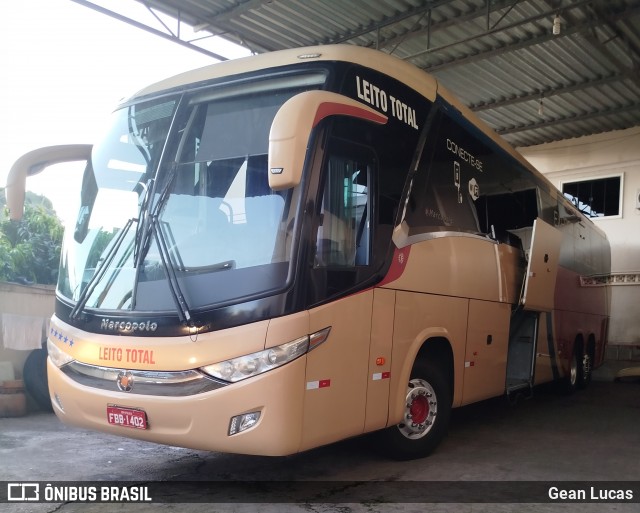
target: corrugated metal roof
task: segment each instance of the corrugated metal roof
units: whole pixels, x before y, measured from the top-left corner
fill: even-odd
[[[319,44],[346,43],[377,48],[414,64],[432,74],[499,133],[516,146],[525,146],[640,125],[640,0],[349,0],[136,0],[150,8],[243,45],[256,53]],[[551,28],[557,15],[560,19],[561,33],[554,36]],[[88,5],[87,0],[73,0]]]

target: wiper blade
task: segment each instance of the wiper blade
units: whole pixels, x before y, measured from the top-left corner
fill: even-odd
[[[155,182],[152,177],[145,185],[144,196],[140,206],[138,215],[139,221],[136,229],[134,249],[134,268],[137,268],[141,260],[142,249],[140,245],[144,234],[147,230],[147,221],[148,217],[147,213],[149,200],[151,196],[152,189]]]
[[[70,313],[69,318],[74,320],[83,311],[86,304],[91,295],[109,267],[122,244],[133,222],[137,222],[137,218],[130,218],[122,229],[118,234],[111,248],[104,259],[98,263],[93,275],[85,287],[81,292],[77,301]]]
[[[150,199],[153,195],[156,183],[148,185],[146,196],[141,206],[140,213],[141,222],[136,237],[136,253],[134,259],[134,267],[138,268],[142,263],[145,256],[149,248],[149,244],[153,228],[154,219],[158,217],[162,208],[166,202],[169,196],[169,191],[177,175],[177,166],[174,162],[170,167],[167,178],[159,197],[157,201],[153,206],[153,212],[148,213]]]
[[[171,262],[166,240],[158,224],[158,217],[154,215],[151,221],[150,226],[157,244],[159,251],[159,256],[166,273],[172,297],[178,309],[178,315],[181,322],[185,323],[189,323],[192,317],[187,303],[181,290],[174,267]]]
[[[169,169],[167,178],[157,201],[153,206],[149,205],[155,186],[149,183],[140,210],[140,222],[136,234],[134,264],[136,271],[136,275],[130,308],[135,309],[140,271],[143,265],[144,259],[149,250],[151,235],[155,238],[159,251],[160,259],[166,274],[172,298],[177,307],[178,316],[181,322],[189,323],[192,318],[190,310],[180,287],[174,267],[171,262],[168,246],[163,233],[159,226],[159,215],[169,196],[169,192],[177,174],[177,166],[174,162]]]
[[[157,184],[153,179],[149,181],[142,204],[141,202],[139,216],[141,220],[136,231],[134,257],[134,267],[136,270],[134,283],[134,287],[131,300],[131,309],[134,310],[136,305],[138,285],[141,271],[145,257],[149,249],[151,236],[155,231],[154,226],[162,208],[166,202],[169,196],[169,191],[177,175],[177,166],[175,162],[170,165],[167,178],[156,204],[150,206],[154,191]],[[163,266],[167,269],[166,261],[163,261]],[[154,211],[149,212],[150,208]]]

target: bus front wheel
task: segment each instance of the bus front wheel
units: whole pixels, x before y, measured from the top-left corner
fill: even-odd
[[[406,460],[424,457],[431,453],[443,438],[446,433],[451,411],[451,393],[448,382],[442,370],[435,362],[418,360],[414,365],[407,387],[402,421],[395,426],[389,427],[382,432],[382,448],[389,456],[401,460]]]

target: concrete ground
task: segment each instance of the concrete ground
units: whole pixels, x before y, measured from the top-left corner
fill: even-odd
[[[137,480],[148,482],[199,481],[206,488],[210,482],[228,482],[239,496],[234,503],[92,504],[67,502],[42,504],[12,503],[0,505],[0,510],[17,513],[72,512],[230,511],[237,512],[374,512],[558,512],[577,511],[589,513],[612,511],[624,513],[640,511],[640,381],[612,382],[615,371],[624,364],[599,369],[590,387],[571,396],[559,395],[546,388],[537,389],[533,398],[510,406],[503,397],[454,410],[449,435],[434,454],[425,459],[407,462],[389,461],[378,455],[367,438],[358,438],[285,458],[254,457],[202,452],[135,441],[65,426],[52,414],[39,413],[20,418],[0,418],[0,481],[70,482]],[[603,481],[635,481],[636,503],[543,504],[469,503],[470,495],[480,491],[467,481],[498,481],[501,492],[507,496],[509,487],[501,482],[520,481],[544,482],[542,488],[568,481],[586,482]],[[274,503],[279,496],[267,495],[269,504],[260,504],[251,493],[262,484],[253,482],[245,492],[252,502],[243,502],[243,487],[237,483],[245,481],[286,481],[293,487],[301,481],[315,481],[310,501],[298,503]],[[424,497],[417,486],[435,487],[444,485],[433,481],[463,481],[459,487],[444,483],[461,503],[419,504]],[[547,494],[541,493],[540,502],[545,502]]]

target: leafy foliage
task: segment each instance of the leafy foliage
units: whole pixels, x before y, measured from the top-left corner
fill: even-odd
[[[59,260],[63,235],[63,226],[51,208],[51,204],[49,200],[41,196],[31,195],[25,203],[25,212],[22,220],[18,222],[9,220],[6,210],[3,206],[0,218],[0,281],[10,281],[24,283],[54,284],[57,280]],[[5,196],[0,188],[0,195]]]

